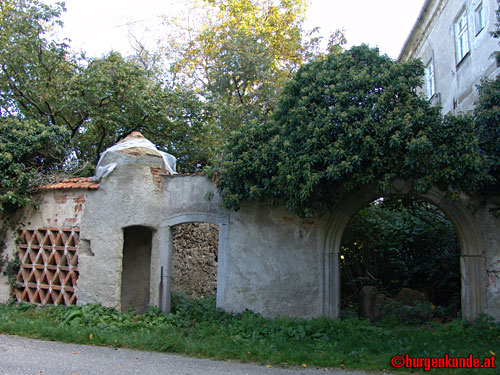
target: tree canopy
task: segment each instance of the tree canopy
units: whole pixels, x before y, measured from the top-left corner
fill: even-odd
[[[273,111],[278,93],[287,79],[308,59],[319,54],[319,38],[315,37],[313,32],[305,32],[303,24],[306,7],[306,0],[203,0],[200,7],[194,9],[189,15],[188,20],[166,19],[166,23],[176,31],[166,36],[158,53],[148,53],[139,42],[139,60],[149,62],[157,65],[159,60],[167,61],[169,65],[167,80],[173,84],[193,89],[210,104],[213,113],[212,120],[217,127],[226,130],[235,129],[251,121],[265,122]],[[329,46],[330,50],[339,50],[345,41],[342,32],[336,32],[331,37]],[[196,19],[197,13],[202,15]]]
[[[492,176],[498,181],[500,181],[500,78],[489,81],[483,81],[479,87],[479,97],[474,110],[476,128],[479,138],[479,142],[481,149],[488,159],[489,170]]]
[[[211,127],[206,103],[201,100],[193,90],[182,87],[171,89],[153,77],[152,72],[114,52],[100,58],[90,58],[72,53],[65,41],[58,41],[56,33],[62,25],[59,19],[65,9],[62,3],[47,5],[37,0],[0,0],[0,131],[2,159],[0,172],[2,179],[0,187],[5,194],[0,203],[0,210],[12,211],[17,206],[22,206],[31,201],[33,189],[43,181],[39,177],[56,172],[71,172],[76,165],[79,174],[92,174],[101,152],[136,130],[140,131],[161,149],[177,156],[182,171],[193,171],[209,162],[215,153],[217,133]],[[38,178],[26,171],[35,167]],[[17,139],[18,149],[13,149],[12,139]],[[32,179],[31,185],[26,184]]]
[[[2,0],[0,4],[0,181],[0,217],[4,219],[21,207],[31,203],[33,194],[39,184],[43,183],[48,174],[60,169],[69,152],[64,146],[69,135],[66,128],[57,124],[47,125],[51,120],[50,116],[54,113],[51,106],[58,107],[60,102],[54,100],[53,91],[46,85],[47,81],[53,81],[55,85],[63,85],[70,77],[68,66],[64,58],[64,44],[50,43],[40,37],[58,24],[56,20],[63,8],[59,6],[54,8],[37,3],[32,7],[30,1]],[[42,94],[42,98],[36,98],[35,90]]]
[[[478,87],[479,98],[476,102],[473,112],[480,145],[482,151],[488,159],[488,164],[489,172],[496,181],[496,184],[489,185],[488,194],[497,194],[500,180],[500,78],[498,75],[495,79],[491,80],[484,79]],[[500,38],[500,6],[496,11],[496,17],[497,21],[495,30],[490,34],[495,38]],[[497,63],[500,63],[500,52],[497,50],[496,55]],[[500,0],[497,3],[500,5]]]
[[[151,139],[162,149],[179,156],[183,170],[193,170],[197,164],[206,164],[211,152],[211,132],[205,124],[205,106],[194,93],[186,89],[168,90],[161,83],[151,79],[151,73],[113,51],[104,57],[91,59],[72,55],[68,46],[51,38],[51,31],[59,25],[59,17],[64,8],[61,3],[51,7],[34,0],[3,0],[2,5],[2,28],[0,32],[0,97],[3,116],[17,115],[27,119],[31,119],[47,126],[64,126],[68,131],[67,147],[71,148],[80,163],[89,163],[89,174],[98,160],[100,153],[133,131],[138,130]]]
[[[47,173],[55,171],[62,166],[63,161],[67,155],[67,151],[64,147],[64,139],[67,134],[65,128],[55,126],[47,127],[33,120],[22,120],[12,117],[0,117],[0,219],[16,212],[18,208],[32,203],[32,196],[38,185],[45,183]]]
[[[427,101],[416,93],[416,88],[422,84],[423,66],[419,61],[396,63],[386,56],[381,56],[377,49],[359,46],[339,54],[331,54],[325,59],[318,59],[302,66],[292,80],[287,83],[278,100],[277,108],[272,121],[245,127],[233,133],[224,152],[224,159],[218,171],[218,186],[226,207],[238,208],[241,201],[247,199],[283,200],[289,210],[302,216],[312,215],[318,209],[331,207],[335,203],[339,187],[352,190],[369,185],[376,185],[381,192],[385,191],[395,179],[400,178],[411,181],[413,190],[423,193],[434,184],[444,189],[451,188],[471,191],[491,180],[484,167],[486,159],[480,151],[472,122],[468,117],[441,117],[438,108],[431,107]]]

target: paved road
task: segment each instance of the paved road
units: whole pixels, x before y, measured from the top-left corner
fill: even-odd
[[[367,375],[367,372],[330,369],[326,373],[325,369],[295,368],[268,368],[255,364],[219,361],[208,360],[161,353],[156,353],[133,350],[71,344],[30,339],[14,336],[0,335],[0,375],[95,375],[129,375],[133,374],[148,375],[223,375],[227,374],[236,375],[317,375],[321,374],[352,375]]]

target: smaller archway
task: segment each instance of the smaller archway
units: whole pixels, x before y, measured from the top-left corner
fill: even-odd
[[[218,308],[224,308],[225,304],[226,268],[226,252],[228,240],[228,228],[229,216],[210,213],[195,213],[185,213],[169,217],[165,221],[165,227],[160,229],[159,234],[159,255],[158,253],[160,282],[159,289],[159,305],[163,312],[170,312],[171,306],[171,295],[173,280],[173,265],[174,243],[173,239],[174,233],[174,227],[181,224],[192,223],[196,222],[214,224],[218,226],[217,274],[217,287],[216,304]]]
[[[137,312],[142,312],[146,310],[150,302],[151,251],[152,245],[152,237],[153,233],[151,229],[143,226],[131,226],[123,229],[123,247],[122,270],[121,297],[121,311],[127,311],[131,308],[135,308]]]

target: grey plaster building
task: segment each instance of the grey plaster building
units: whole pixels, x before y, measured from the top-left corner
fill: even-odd
[[[489,33],[495,29],[497,0],[426,0],[419,16],[399,56],[400,62],[419,57],[425,65],[425,80],[422,90],[433,105],[441,105],[443,113],[453,112],[457,113],[471,110],[478,96],[476,87],[483,78],[495,78],[500,71],[492,54],[499,49],[498,44],[499,40],[492,37]]]

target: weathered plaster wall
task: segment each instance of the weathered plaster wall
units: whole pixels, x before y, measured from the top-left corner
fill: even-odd
[[[43,228],[52,228],[56,229],[78,227],[80,222],[88,191],[84,190],[45,190],[40,193],[39,198],[39,209],[27,208],[19,216],[24,217],[23,222],[24,223],[23,230],[37,230]],[[11,260],[16,254],[16,241],[18,233],[10,230],[7,232],[6,245],[6,253]],[[5,302],[10,298],[10,287],[6,276],[0,275],[0,303]]]
[[[289,315],[308,318],[322,315],[338,317],[340,292],[338,250],[343,230],[349,219],[362,207],[379,196],[374,190],[361,191],[353,195],[345,194],[334,212],[314,220],[299,220],[280,207],[270,207],[263,203],[250,202],[245,204],[236,212],[222,208],[215,184],[203,175],[172,176],[159,174],[160,159],[150,155],[129,155],[119,156],[129,158],[129,163],[117,167],[114,172],[103,180],[98,191],[89,193],[81,228],[81,238],[90,241],[90,255],[80,254],[80,275],[77,294],[79,303],[95,302],[117,307],[121,305],[120,296],[123,247],[123,228],[133,225],[140,225],[153,229],[151,272],[150,303],[168,310],[173,273],[173,228],[180,223],[199,222],[217,224],[219,228],[217,295],[217,305],[229,311],[241,311],[247,308],[267,316]],[[469,199],[449,203],[438,190],[433,190],[423,197],[441,208],[456,226],[462,245],[463,308],[467,317],[477,316],[478,311],[485,311],[500,320],[499,283],[500,220],[491,213],[491,207],[476,205]],[[403,183],[394,187],[394,194],[406,194],[407,186]]]
[[[164,205],[164,219],[166,223],[174,223],[178,220],[183,221],[204,221],[219,222],[219,253],[217,306],[236,312],[249,308],[266,316],[274,316],[283,315],[309,317],[317,316],[322,314],[320,286],[321,256],[323,248],[322,237],[312,222],[303,221],[293,217],[285,210],[279,207],[272,208],[262,203],[252,203],[244,206],[236,212],[223,209],[214,183],[202,176],[165,176],[163,181]],[[206,220],[197,220],[197,216],[204,216]],[[207,192],[214,195],[208,201]]]
[[[160,156],[130,150],[107,155],[109,162],[117,161],[121,162],[112,173],[100,182],[99,189],[82,193],[78,191],[49,191],[44,194],[40,210],[28,213],[29,226],[34,229],[58,225],[63,226],[80,224],[79,271],[76,293],[78,304],[96,303],[119,308],[125,305],[156,305],[165,310],[169,309],[173,273],[174,229],[178,224],[193,222],[211,223],[218,226],[217,305],[225,310],[238,312],[248,308],[265,316],[285,315],[308,318],[324,315],[334,318],[339,316],[340,287],[338,251],[344,228],[360,208],[379,197],[376,190],[368,188],[362,191],[342,195],[335,209],[314,220],[303,220],[293,216],[281,207],[270,207],[264,203],[246,202],[238,212],[223,209],[214,182],[201,175],[162,175]],[[500,321],[500,223],[498,202],[480,205],[466,196],[455,202],[446,201],[442,192],[432,189],[429,193],[421,197],[440,207],[456,227],[462,248],[462,307],[466,318],[473,318],[484,311]],[[123,263],[124,245],[124,231],[131,227],[141,227],[151,233],[149,273],[149,298],[122,298],[123,269],[138,263],[145,264],[146,275],[148,260],[144,259]],[[408,186],[403,182],[396,182],[389,194],[407,194]],[[142,246],[131,240],[125,252]],[[8,296],[3,278],[1,297],[5,300]],[[11,248],[15,248],[13,236],[9,241]]]
[[[80,254],[80,274],[77,293],[78,303],[101,303],[108,306],[121,307],[120,294],[122,279],[121,275],[123,254],[123,227],[140,225],[153,229],[151,272],[151,304],[162,305],[168,296],[163,289],[172,287],[172,228],[176,225],[188,222],[203,222],[217,224],[219,228],[217,295],[217,305],[233,312],[250,308],[267,316],[288,315],[307,317],[322,315],[321,294],[321,267],[322,237],[312,222],[305,222],[294,218],[282,208],[271,208],[264,204],[247,205],[237,212],[222,209],[215,184],[204,176],[164,176],[158,179],[161,159],[154,156],[126,154],[118,157],[127,159],[127,163],[120,165],[107,177],[100,182],[100,189],[89,194],[86,210],[81,225],[80,237],[90,245],[85,254]]]
[[[149,155],[136,155],[124,152],[120,152],[109,155],[109,161],[119,161],[124,164],[119,165],[110,175],[101,181],[99,189],[89,193],[84,215],[81,222],[80,233],[81,241],[85,241],[88,249],[79,255],[79,264],[80,274],[78,282],[77,296],[79,304],[96,303],[121,308],[121,298],[123,246],[123,229],[132,226],[142,226],[150,228],[153,232],[152,244],[151,275],[151,285],[153,290],[158,283],[158,279],[155,271],[158,261],[158,245],[156,229],[158,225],[161,208],[160,195],[160,187],[154,179],[157,174],[152,173],[151,168],[157,168],[161,166],[161,158]],[[150,304],[158,304],[152,293]]]
[[[284,208],[271,208],[263,204],[249,204],[243,206],[240,211],[231,214],[229,226],[229,239],[227,259],[227,284],[232,288],[226,288],[224,303],[228,310],[239,311],[249,308],[266,316],[275,316],[284,315],[308,318],[322,315],[320,290],[321,250],[318,233],[312,222],[306,222],[293,217]]]

